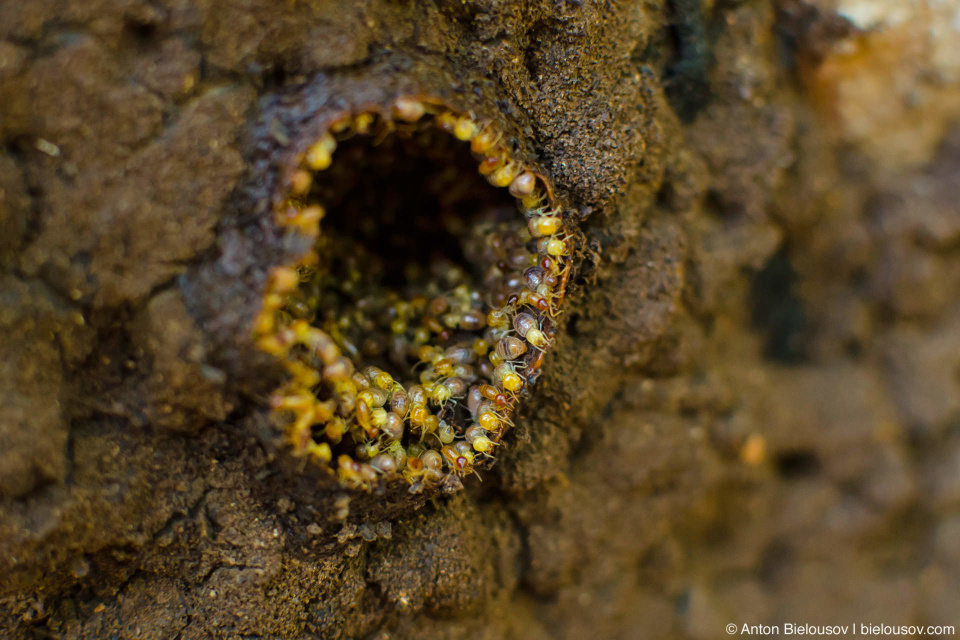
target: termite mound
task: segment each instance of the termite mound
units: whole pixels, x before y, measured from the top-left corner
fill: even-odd
[[[254,312],[244,323],[253,348],[285,374],[259,391],[287,480],[366,497],[361,504],[414,493],[417,501],[437,490],[457,490],[463,478],[493,465],[519,405],[535,382],[552,341],[579,239],[574,215],[539,169],[532,149],[486,84],[484,90],[439,71],[427,82],[401,74],[370,73],[374,76],[320,77],[265,105],[253,149],[258,172],[247,191],[257,199],[255,231],[245,237],[262,237],[274,250],[250,246],[259,261]]]

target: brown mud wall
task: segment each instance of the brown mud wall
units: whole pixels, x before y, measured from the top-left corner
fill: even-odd
[[[949,16],[913,8],[895,20],[837,12],[839,3],[790,1],[390,0],[0,0],[0,638],[716,638],[728,623],[960,624],[960,376],[960,56]],[[265,271],[283,251],[259,224],[275,174],[256,142],[270,106],[296,86],[352,87],[343,104],[402,83],[436,85],[439,68],[451,94],[490,104],[522,136],[557,189],[582,214],[587,238],[555,348],[496,466],[452,496],[345,498],[290,470],[264,436],[262,396],[277,372],[249,352],[241,326],[254,314]]]

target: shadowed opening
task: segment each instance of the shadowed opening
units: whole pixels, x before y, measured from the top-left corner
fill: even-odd
[[[482,278],[485,265],[477,264],[476,252],[466,245],[476,242],[477,232],[495,222],[516,222],[519,218],[515,201],[505,190],[492,187],[477,171],[477,162],[466,144],[432,127],[421,127],[414,131],[398,131],[377,142],[371,136],[357,135],[339,144],[331,167],[316,176],[310,197],[325,207],[327,214],[323,222],[323,243],[342,242],[359,247],[367,255],[368,265],[349,265],[377,272],[383,286],[411,295],[423,294],[429,287],[426,281],[441,276],[451,263],[462,269],[474,280]]]

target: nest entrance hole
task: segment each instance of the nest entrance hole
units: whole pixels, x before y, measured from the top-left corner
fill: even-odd
[[[322,224],[323,244],[345,243],[356,248],[364,257],[364,270],[377,273],[381,285],[405,296],[423,293],[425,280],[436,279],[447,265],[456,265],[475,281],[482,277],[480,266],[470,261],[465,246],[477,224],[518,220],[516,202],[505,190],[492,187],[477,171],[477,163],[466,144],[431,126],[421,126],[411,130],[398,130],[381,138],[358,134],[339,144],[331,168],[316,176],[310,196],[327,210]]]

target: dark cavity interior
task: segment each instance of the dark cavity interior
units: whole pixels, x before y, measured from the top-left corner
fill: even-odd
[[[478,164],[465,143],[440,130],[429,127],[410,131],[400,130],[380,139],[371,136],[357,135],[339,144],[331,168],[316,175],[311,197],[323,205],[327,213],[322,224],[322,235],[329,240],[359,245],[379,272],[382,285],[404,294],[411,284],[415,293],[419,286],[411,281],[426,276],[443,264],[454,263],[476,279],[481,275],[465,254],[464,244],[477,222],[518,220],[517,206],[506,190],[493,187],[477,171]]]

